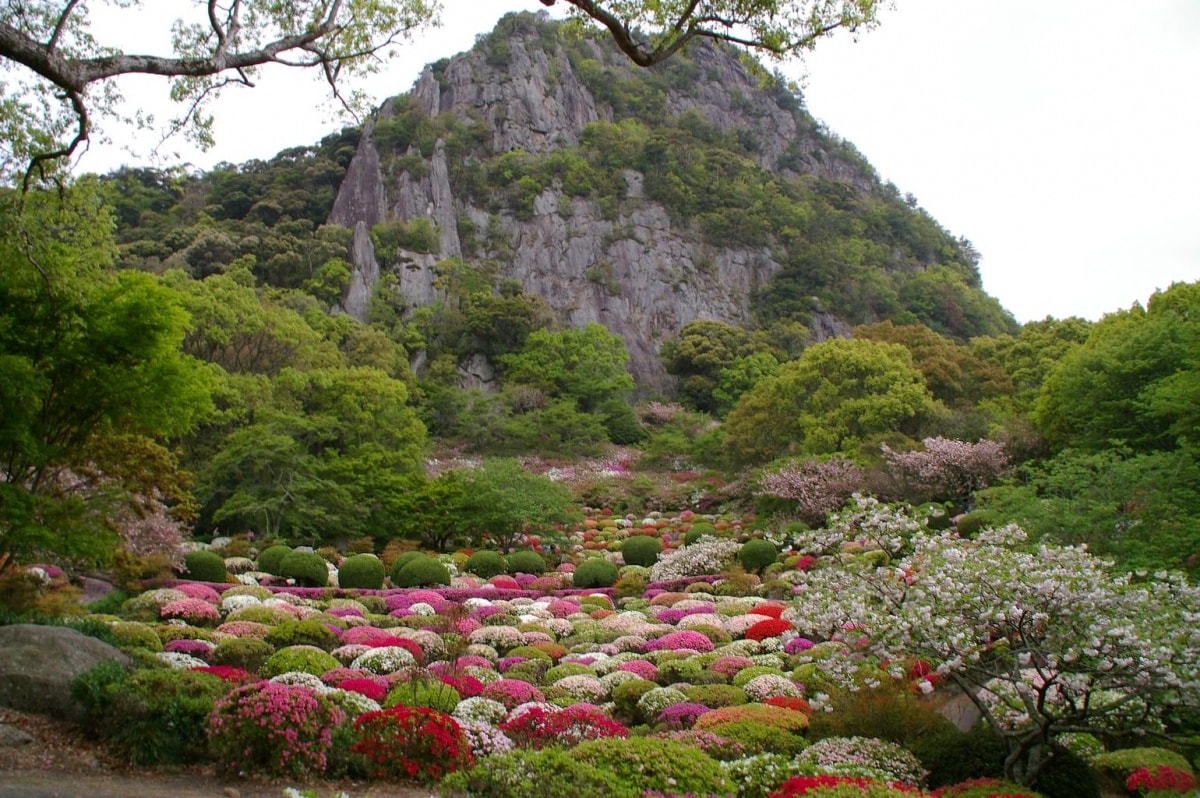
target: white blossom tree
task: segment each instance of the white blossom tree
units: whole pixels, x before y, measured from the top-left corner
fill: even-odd
[[[839,508],[863,484],[864,472],[856,463],[840,455],[827,458],[793,458],[765,469],[758,479],[755,495],[777,498],[795,503],[795,511],[800,518],[810,524],[823,523],[829,513]]]
[[[1005,778],[1030,785],[1057,750],[1056,739],[1064,733],[1166,733],[1162,719],[1172,708],[1200,706],[1200,592],[1179,576],[1163,574],[1148,578],[1114,574],[1107,563],[1078,548],[1043,545],[1030,550],[1021,529],[1011,526],[998,530],[985,530],[977,540],[963,540],[950,533],[916,535],[910,554],[887,568],[853,570],[827,568],[811,571],[797,589],[796,622],[802,633],[828,640],[849,626],[866,637],[867,650],[884,660],[917,657],[929,660],[941,677],[961,689],[1006,744]]]

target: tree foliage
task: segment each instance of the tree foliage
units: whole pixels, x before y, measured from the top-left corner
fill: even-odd
[[[1044,545],[1029,551],[1020,528],[1009,527],[981,534],[977,540],[920,533],[913,538],[911,554],[893,566],[852,571],[826,567],[812,571],[798,597],[797,615],[805,632],[827,640],[852,627],[867,651],[887,660],[916,656],[930,662],[937,674],[959,686],[1007,746],[1005,778],[1030,785],[1055,754],[1058,736],[1079,731],[1098,735],[1166,732],[1162,718],[1173,709],[1200,706],[1200,640],[1193,619],[1200,608],[1200,593],[1181,578],[1142,581],[1110,572],[1107,563],[1078,549]],[[854,681],[848,670],[828,669],[844,680]]]
[[[920,420],[934,409],[934,403],[919,372],[914,369],[908,351],[899,345],[857,340],[836,339],[811,346],[797,360],[783,365],[776,377],[764,379],[742,397],[727,421],[725,449],[734,460],[747,463],[771,460],[790,450],[811,455],[852,452],[860,443],[873,436],[896,432],[915,433]]]
[[[111,530],[121,530],[138,519],[163,512],[165,504],[181,497],[174,459],[162,451],[160,443],[186,433],[210,408],[208,373],[180,348],[187,317],[180,296],[148,274],[112,271],[111,221],[90,184],[82,183],[64,195],[29,194],[23,198],[23,213],[11,193],[0,198],[0,455],[0,554],[104,561],[121,538]]]

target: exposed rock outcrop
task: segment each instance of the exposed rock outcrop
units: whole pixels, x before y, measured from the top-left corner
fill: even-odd
[[[354,275],[343,305],[346,311],[360,318],[382,267],[366,232],[383,221],[431,220],[439,234],[436,253],[399,252],[399,264],[388,262],[406,304],[415,308],[440,299],[435,265],[447,256],[486,257],[526,291],[542,295],[565,323],[577,326],[598,321],[623,338],[631,355],[630,369],[644,390],[664,389],[670,384],[659,358],[660,345],[688,322],[702,318],[742,325],[750,321],[750,296],[781,267],[770,248],[719,247],[706,243],[693,230],[681,229],[662,206],[641,199],[642,175],[630,169],[624,174],[628,188],[615,214],[592,199],[573,197],[555,186],[535,197],[531,214],[516,214],[511,208],[481,207],[452,184],[452,158],[441,141],[427,154],[411,146],[406,156],[423,158],[423,168],[388,174],[372,136],[376,125],[393,118],[398,103],[390,99],[367,128],[336,201],[330,222],[354,229]],[[490,152],[544,153],[577,144],[588,123],[614,120],[614,106],[594,97],[562,42],[546,37],[543,21],[516,27],[504,42],[505,59],[490,58],[481,46],[422,73],[405,103],[410,114],[451,114],[468,124],[485,126]],[[761,166],[787,174],[812,174],[841,181],[858,191],[870,191],[876,179],[863,164],[840,160],[825,151],[810,116],[758,85],[760,81],[727,49],[700,43],[689,52],[689,74],[666,92],[663,115],[693,113],[724,134],[740,131],[755,141],[753,151]],[[575,43],[593,53],[592,67],[616,76],[634,68],[603,39]],[[474,231],[488,231],[483,250],[459,236],[464,220]],[[827,324],[821,335],[837,334]]]

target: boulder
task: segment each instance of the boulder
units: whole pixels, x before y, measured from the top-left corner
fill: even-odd
[[[112,659],[128,665],[131,661],[128,656],[113,646],[69,628],[21,624],[0,627],[0,705],[20,711],[42,714],[64,720],[79,721],[83,716],[83,707],[71,697],[70,687],[72,680],[104,660]]]

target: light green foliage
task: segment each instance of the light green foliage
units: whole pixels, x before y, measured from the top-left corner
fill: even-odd
[[[539,553],[531,550],[520,550],[509,553],[504,557],[508,573],[522,573],[534,575],[540,575],[546,572],[547,568],[545,560]]]
[[[614,564],[605,559],[597,557],[591,557],[579,564],[574,572],[574,586],[580,588],[609,587],[616,581],[618,570]]]
[[[625,398],[634,388],[633,378],[626,369],[629,356],[622,339],[599,324],[591,323],[580,329],[557,332],[541,329],[530,333],[521,352],[499,358],[510,383],[535,388],[549,397],[570,399],[584,413],[594,413],[607,400]]]
[[[764,380],[743,396],[727,420],[725,448],[731,459],[746,463],[772,460],[791,447],[803,454],[822,454],[851,451],[870,436],[894,432],[915,433],[918,423],[936,407],[920,373],[913,368],[909,352],[899,345],[839,339],[813,345],[796,361],[783,365],[777,377]]]
[[[1071,446],[1093,451],[1109,447],[1111,441],[1121,441],[1139,451],[1194,447],[1200,439],[1200,311],[1200,283],[1180,284],[1152,296],[1145,310],[1137,306],[1128,311],[1109,314],[1093,327],[1086,343],[1072,350],[1047,377],[1034,414],[1039,429],[1055,447]]]
[[[631,737],[586,741],[572,749],[580,761],[596,766],[641,789],[663,792],[707,794],[725,794],[734,789],[718,762],[693,746],[660,738]]]
[[[91,183],[82,183],[60,195],[28,194],[23,199],[23,210],[12,192],[0,196],[0,406],[4,407],[0,436],[0,551],[24,560],[68,558],[83,562],[105,562],[121,539],[111,530],[124,530],[123,518],[154,492],[173,501],[183,497],[172,459],[159,442],[187,432],[211,407],[209,378],[200,365],[179,350],[187,318],[177,294],[148,273],[111,272],[111,221]]]
[[[565,487],[543,476],[526,471],[515,459],[493,459],[484,461],[480,468],[461,472],[462,495],[455,509],[455,518],[475,546],[488,544],[505,552],[513,549],[522,534],[554,537],[559,534],[554,527],[570,520],[565,508],[571,504],[570,493]]]
[[[260,672],[264,677],[269,678],[292,671],[306,673],[318,676],[341,665],[332,655],[316,647],[307,645],[297,645],[283,648],[270,655],[262,666]]]
[[[625,540],[621,548],[621,554],[626,564],[648,567],[653,565],[657,560],[663,548],[661,541],[656,536],[644,535],[636,535]]]

